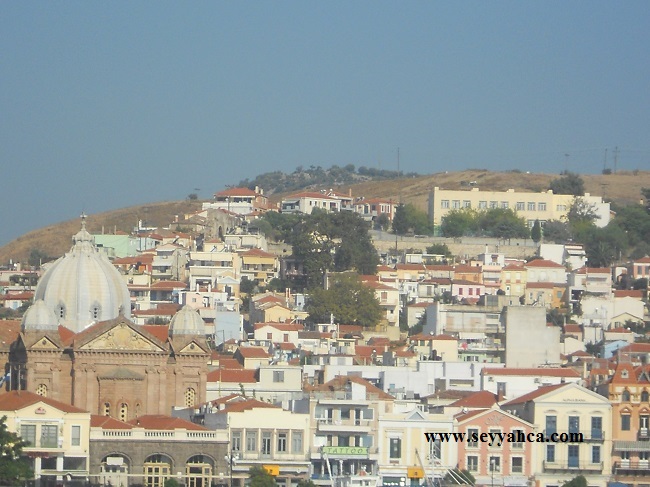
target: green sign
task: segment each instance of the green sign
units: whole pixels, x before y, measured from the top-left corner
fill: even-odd
[[[356,447],[342,446],[338,447],[330,446],[326,446],[322,447],[322,454],[342,456],[368,456],[368,447]]]

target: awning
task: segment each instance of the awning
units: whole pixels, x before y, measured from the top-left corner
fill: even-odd
[[[614,441],[614,451],[650,452],[650,442],[644,441]]]
[[[510,486],[511,487],[528,487],[528,481],[527,477],[521,476],[503,476],[503,485],[506,487]]]

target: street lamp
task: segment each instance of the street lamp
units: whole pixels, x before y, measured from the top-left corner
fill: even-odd
[[[236,453],[233,454],[232,447],[231,445],[230,454],[225,456],[224,458],[229,465],[229,472],[230,480],[229,487],[233,487],[233,465],[235,465],[239,459],[239,455],[240,454]]]
[[[491,458],[490,461],[491,480],[491,487],[494,487],[494,477],[495,463],[496,463],[494,458]]]

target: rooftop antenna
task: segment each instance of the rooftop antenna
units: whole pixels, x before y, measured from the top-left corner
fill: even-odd
[[[605,152],[604,158],[603,173],[607,168],[607,160],[608,150],[606,147]]]

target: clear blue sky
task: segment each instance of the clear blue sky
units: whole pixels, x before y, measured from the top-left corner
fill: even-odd
[[[650,4],[646,1],[504,1],[484,2],[287,1],[121,2],[0,2],[0,160],[1,174],[0,245],[31,229],[76,217],[83,210],[89,214],[139,203],[184,198],[198,187],[202,199],[227,185],[272,170],[293,171],[297,166],[351,164],[395,169],[396,147],[400,148],[402,170],[427,173],[468,168],[513,169],[558,173],[568,160],[570,170],[589,173],[602,171],[605,148],[620,147],[619,169],[650,169]]]

